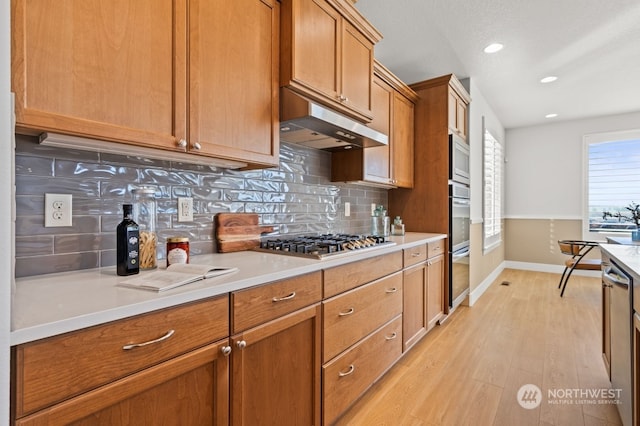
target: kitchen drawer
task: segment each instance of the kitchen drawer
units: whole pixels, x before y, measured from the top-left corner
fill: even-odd
[[[422,262],[426,261],[427,257],[427,247],[426,243],[421,245],[415,246],[407,249],[403,249],[403,254],[404,266],[405,268]]]
[[[402,273],[400,272],[384,278],[323,302],[323,363],[328,361],[394,317],[402,312]]]
[[[109,323],[17,346],[14,352],[15,372],[16,417],[20,417],[52,404],[95,388],[228,336],[229,332],[229,310],[228,295],[170,308]],[[156,340],[154,343],[125,350],[126,345],[147,343]]]
[[[331,424],[361,395],[398,360],[402,352],[402,319],[399,315],[346,352],[323,367],[323,417],[325,425]]]
[[[324,297],[328,298],[366,283],[385,276],[402,269],[403,256],[400,250],[399,251],[347,264],[324,270]]]
[[[318,302],[322,299],[322,272],[316,272],[232,293],[232,323],[233,333],[237,333]]]
[[[446,248],[445,246],[446,240],[442,239],[437,241],[428,243],[427,248],[427,258],[431,259],[432,258],[441,254],[445,253]]]

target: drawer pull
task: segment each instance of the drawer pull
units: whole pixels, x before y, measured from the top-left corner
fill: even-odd
[[[228,346],[223,346],[221,349],[222,354],[225,356],[227,356],[231,354],[232,350],[231,346],[230,346],[226,345]]]
[[[277,302],[282,301],[289,300],[293,299],[296,295],[296,292],[293,292],[288,295],[283,297],[274,297],[272,298],[272,302]]]
[[[146,346],[151,344],[158,343],[165,340],[169,338],[174,334],[175,330],[169,330],[166,334],[157,339],[149,341],[142,343],[134,344],[130,344],[123,346],[123,350],[130,350],[135,348],[140,347]]]
[[[349,375],[353,373],[355,369],[355,368],[353,364],[351,364],[346,372],[340,372],[338,373],[339,377],[344,377]]]
[[[397,333],[395,332],[394,331],[391,335],[387,336],[385,336],[386,341],[393,340],[397,337]]]
[[[411,252],[411,257],[415,257],[414,258],[419,256],[422,254],[419,252],[413,252],[412,254]]]
[[[386,289],[385,292],[389,294],[389,293],[393,293],[397,292],[397,288],[396,287],[392,287],[394,288]]]
[[[354,308],[350,308],[350,309],[344,312],[339,312],[339,314],[337,314],[341,317],[346,316],[348,316],[354,313],[355,312]]]

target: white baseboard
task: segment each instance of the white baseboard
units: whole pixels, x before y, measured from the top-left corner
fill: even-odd
[[[473,306],[475,303],[489,287],[497,278],[500,274],[505,268],[505,262],[503,261],[500,265],[479,284],[474,290],[469,293],[468,300],[468,306]]]

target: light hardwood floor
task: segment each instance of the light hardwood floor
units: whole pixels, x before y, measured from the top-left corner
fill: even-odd
[[[599,278],[572,276],[563,299],[557,287],[559,275],[506,269],[472,308],[460,306],[443,325],[435,328],[395,366],[349,411],[339,420],[338,425],[501,425],[510,426],[533,425],[621,425],[615,406],[601,403],[568,403],[572,398],[554,399],[548,398],[548,389],[601,389],[610,387],[601,355],[601,287]],[[536,384],[542,391],[542,404],[534,409],[523,409],[516,399],[517,391],[525,384]],[[510,281],[509,287],[501,285],[502,281]]]

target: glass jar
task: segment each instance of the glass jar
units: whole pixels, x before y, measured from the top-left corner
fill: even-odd
[[[173,264],[179,264],[177,263],[188,264],[189,262],[189,239],[186,237],[169,237],[166,241],[166,259],[167,267]]]
[[[151,187],[141,187],[132,190],[133,198],[133,213],[134,221],[139,225],[139,266],[141,270],[155,269],[157,266],[157,243],[156,224],[157,204],[155,196],[155,189]]]

